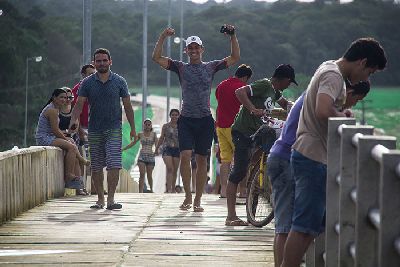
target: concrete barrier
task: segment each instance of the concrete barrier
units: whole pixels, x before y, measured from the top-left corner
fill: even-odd
[[[48,199],[60,197],[64,196],[64,157],[63,152],[60,148],[52,147],[33,146],[28,148],[8,150],[4,152],[0,152],[0,224],[5,222],[14,218],[23,212],[43,203]],[[122,169],[120,172],[120,180],[117,188],[117,192],[126,193],[138,192],[138,185],[133,180],[128,171]],[[90,174],[87,180],[87,184],[90,188]],[[105,185],[106,183],[106,175],[105,177]]]
[[[374,128],[370,126],[355,125],[355,120],[346,118],[330,118],[328,132],[327,198],[326,203],[326,232],[318,238],[326,242],[315,242],[310,248],[306,257],[306,266],[330,266],[396,267],[400,266],[400,150],[396,150],[396,138],[391,136],[380,136],[374,135]]]

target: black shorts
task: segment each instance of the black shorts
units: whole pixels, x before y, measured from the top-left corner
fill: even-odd
[[[179,158],[180,156],[180,152],[178,147],[168,147],[168,146],[164,148],[162,156],[168,156],[175,157]]]
[[[233,168],[229,176],[229,181],[235,184],[239,184],[245,177],[247,173],[247,169],[249,165],[251,155],[251,151],[253,146],[253,142],[251,138],[237,131],[232,130],[232,140],[235,146],[234,157],[234,163]]]
[[[206,156],[210,151],[214,135],[214,120],[211,115],[206,117],[200,118],[195,118],[185,117],[181,115],[178,120],[178,129],[179,147],[180,151],[189,150],[194,149],[195,154]]]

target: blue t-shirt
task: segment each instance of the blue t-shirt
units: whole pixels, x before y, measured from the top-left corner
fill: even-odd
[[[93,132],[102,131],[112,129],[117,129],[121,128],[122,118],[121,98],[129,96],[127,83],[125,79],[117,74],[110,71],[109,79],[104,84],[99,78],[97,73],[86,78],[82,82],[79,91],[79,96],[87,97],[90,107],[88,131]]]
[[[270,154],[276,156],[280,157],[287,160],[290,160],[291,148],[294,143],[296,139],[296,133],[298,125],[300,114],[303,104],[304,96],[304,92],[296,101],[289,113],[288,117],[285,123],[280,136],[275,142],[270,150]]]
[[[227,68],[226,60],[216,60],[208,62],[204,62],[197,64],[192,64],[174,60],[170,60],[167,69],[174,72],[178,75],[182,90],[182,106],[181,115],[185,117],[198,118],[206,117],[211,115],[210,106],[210,100],[211,88],[214,75],[217,71]]]

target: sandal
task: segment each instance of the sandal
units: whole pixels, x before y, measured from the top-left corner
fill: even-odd
[[[182,210],[186,211],[190,209],[191,208],[191,204],[184,204],[180,205],[179,209]]]
[[[225,226],[248,226],[248,222],[246,222],[244,221],[239,218],[232,220],[230,220],[226,219],[225,224]]]
[[[94,205],[90,206],[91,209],[103,209],[104,205],[104,204],[97,203]]]
[[[204,208],[200,206],[193,206],[193,211],[196,212],[203,212],[204,210]]]
[[[86,196],[90,194],[88,193],[87,193],[85,189],[76,189],[76,195]]]
[[[122,209],[122,204],[114,202],[110,203],[112,204],[108,204],[106,209],[108,210],[121,209]]]

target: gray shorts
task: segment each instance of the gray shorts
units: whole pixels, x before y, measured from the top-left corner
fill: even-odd
[[[275,233],[289,233],[292,225],[292,213],[293,215],[295,185],[294,180],[291,169],[290,161],[282,158],[273,154],[270,154],[267,159],[267,173],[270,178],[272,186],[272,196],[274,209],[275,219]]]

